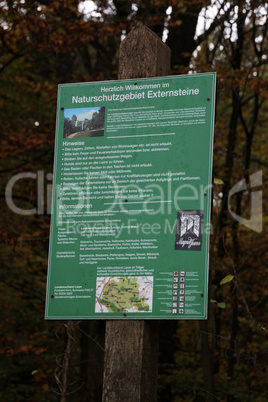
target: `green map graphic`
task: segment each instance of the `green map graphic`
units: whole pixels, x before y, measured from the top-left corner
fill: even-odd
[[[153,286],[153,277],[147,277],[98,277],[96,285],[96,299],[95,312],[103,313],[128,312],[152,312]]]

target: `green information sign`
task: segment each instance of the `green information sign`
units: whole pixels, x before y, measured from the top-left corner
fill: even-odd
[[[53,197],[46,308],[46,319],[169,319],[205,319],[207,315],[207,298],[213,135],[216,73],[129,80],[59,85],[56,135]]]

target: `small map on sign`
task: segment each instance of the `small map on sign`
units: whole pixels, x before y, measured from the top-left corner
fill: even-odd
[[[153,276],[141,276],[139,277],[97,277],[96,290],[96,298],[95,311],[96,313],[133,312],[152,312],[153,288]]]

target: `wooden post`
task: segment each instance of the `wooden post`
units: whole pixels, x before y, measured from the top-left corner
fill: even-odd
[[[106,323],[103,391],[102,402],[143,402],[156,401],[157,397],[157,377],[158,355],[158,321],[128,320],[106,321]],[[171,53],[169,48],[160,40],[158,36],[142,24],[138,23],[122,42],[120,48],[119,70],[118,79],[143,78],[168,75],[170,71],[170,59]]]
[[[169,75],[170,71],[170,65],[171,53],[170,48],[163,43],[157,35],[141,23],[138,23],[121,43],[120,47],[119,68],[118,79],[145,78]]]

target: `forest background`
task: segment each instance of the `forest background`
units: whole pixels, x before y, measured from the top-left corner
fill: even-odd
[[[86,13],[83,1],[73,0],[15,1],[0,1],[0,126],[1,148],[1,264],[0,297],[1,305],[0,344],[0,396],[2,401],[101,401],[104,336],[104,323],[98,321],[44,322],[44,310],[49,234],[57,87],[59,83],[84,82],[117,79],[119,48],[122,38],[140,21],[165,40],[172,53],[171,75],[217,71],[217,105],[214,154],[214,192],[210,260],[210,297],[208,321],[171,321],[160,325],[158,401],[267,401],[268,344],[267,331],[267,219],[264,213],[267,205],[267,133],[268,87],[267,50],[268,2],[258,0],[212,1],[192,0],[146,0],[134,2],[126,0],[97,0],[92,2],[95,12]],[[233,195],[231,205],[228,209],[228,193],[241,179],[245,189]],[[243,224],[234,218],[234,214],[244,219]],[[251,202],[254,194],[261,203]],[[21,210],[29,210],[29,214],[21,214]]]

